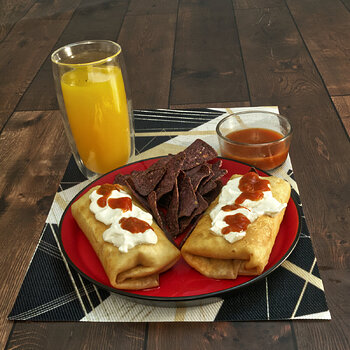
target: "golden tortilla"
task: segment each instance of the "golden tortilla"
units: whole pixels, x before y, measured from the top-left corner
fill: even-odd
[[[210,278],[223,279],[235,279],[239,275],[260,275],[263,271],[268,262],[270,255],[284,215],[285,209],[273,217],[265,215],[260,217],[248,226],[246,236],[240,240],[230,243],[220,236],[213,234],[210,230],[211,224],[210,211],[217,205],[219,196],[210,205],[181,249],[181,254],[187,263],[202,274]],[[260,178],[269,180],[273,197],[282,203],[288,203],[291,191],[290,185],[285,181],[279,178],[271,176]],[[232,178],[242,176],[235,174]]]
[[[103,240],[103,232],[109,227],[95,219],[94,214],[89,210],[90,200],[89,195],[93,191],[99,188],[99,185],[90,190],[75,202],[71,207],[72,215],[87,238],[92,246],[102,264],[112,286],[118,289],[136,290],[150,288],[159,286],[159,274],[171,268],[177,261],[180,257],[180,252],[166,237],[164,233],[153,219],[152,227],[158,238],[157,244],[140,244],[131,249],[126,253],[120,252],[118,247]],[[137,205],[144,210],[141,205],[133,199],[133,205]],[[126,188],[122,188],[127,192]]]

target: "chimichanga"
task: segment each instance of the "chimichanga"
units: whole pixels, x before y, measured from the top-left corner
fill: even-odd
[[[234,279],[239,275],[258,275],[262,273],[268,262],[285,210],[291,192],[290,185],[285,181],[276,177],[260,177],[255,173],[248,173],[251,178],[255,178],[252,185],[243,191],[247,197],[242,196],[242,192],[238,187],[243,175],[234,175],[216,199],[208,208],[181,249],[181,253],[188,264],[205,276],[218,279]],[[269,187],[256,192],[264,192],[260,199],[249,200],[250,195],[249,191],[254,192],[254,186],[260,181]],[[246,229],[232,233],[228,227],[237,217],[242,225],[246,224]],[[233,189],[227,187],[231,183],[236,185]],[[241,216],[252,216],[249,220]],[[226,218],[230,214],[230,221]],[[272,209],[268,208],[270,202]],[[226,212],[222,209],[225,207]]]
[[[91,189],[74,203],[71,208],[73,216],[89,241],[100,260],[112,286],[119,289],[137,290],[159,286],[159,274],[171,268],[180,257],[180,252],[166,237],[163,232],[148,213],[134,200],[123,186],[106,184],[101,186],[97,186]],[[139,230],[143,225],[146,231]],[[137,214],[132,214],[135,209]],[[124,216],[120,220],[120,215]]]

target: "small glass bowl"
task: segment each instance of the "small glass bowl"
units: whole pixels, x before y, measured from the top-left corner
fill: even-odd
[[[224,157],[243,162],[264,170],[271,170],[276,168],[283,164],[287,158],[290,146],[292,134],[292,128],[287,118],[281,115],[272,112],[262,111],[246,111],[228,115],[219,122],[216,128],[216,132],[218,136],[221,154]]]

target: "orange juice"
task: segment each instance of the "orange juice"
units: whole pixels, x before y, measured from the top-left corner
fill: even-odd
[[[61,81],[62,93],[71,130],[80,156],[85,166],[92,171],[103,174],[127,163],[130,153],[131,146],[130,141],[130,130],[127,101],[121,69],[115,66],[107,67],[96,67],[82,66],[63,74]]]

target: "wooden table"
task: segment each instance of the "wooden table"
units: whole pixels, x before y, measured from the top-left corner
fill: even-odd
[[[350,349],[349,268],[350,176],[349,172],[350,86],[350,0],[77,0],[44,1],[28,0],[4,1],[0,3],[0,284],[1,315],[0,328],[0,348],[85,349],[123,348],[140,349],[215,349],[228,348],[251,349]],[[53,198],[70,156],[70,150],[65,137],[58,110],[51,73],[50,53],[61,45],[85,39],[110,39],[122,44],[129,75],[134,108],[222,107],[276,105],[292,122],[294,129],[291,157],[327,298],[332,317],[332,321],[178,323],[105,323],[55,323],[9,322],[6,318],[12,307],[33,254]]]

